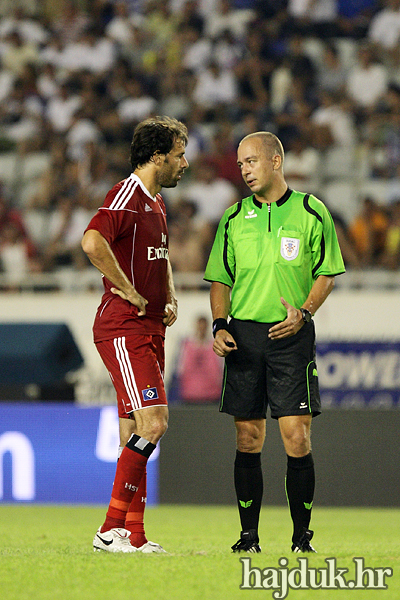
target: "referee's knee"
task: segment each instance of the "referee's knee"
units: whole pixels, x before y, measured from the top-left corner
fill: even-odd
[[[265,433],[259,426],[249,421],[243,421],[239,422],[236,422],[237,434],[237,449],[241,452],[253,453],[254,452],[261,452],[264,443]]]

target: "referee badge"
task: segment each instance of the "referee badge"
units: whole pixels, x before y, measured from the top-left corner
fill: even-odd
[[[296,259],[299,253],[300,240],[295,238],[283,237],[281,239],[281,256],[285,259],[289,261]]]

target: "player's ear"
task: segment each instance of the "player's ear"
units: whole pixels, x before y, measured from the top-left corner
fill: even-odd
[[[165,155],[160,153],[159,151],[156,151],[150,160],[150,162],[155,162],[153,163],[157,166],[159,166],[163,163],[163,159],[165,159]]]

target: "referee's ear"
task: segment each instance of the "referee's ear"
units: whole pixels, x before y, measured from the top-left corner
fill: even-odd
[[[282,159],[280,155],[279,154],[275,154],[272,159],[273,163],[273,170],[280,170],[282,166]]]

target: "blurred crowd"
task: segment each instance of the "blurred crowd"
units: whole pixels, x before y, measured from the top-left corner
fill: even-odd
[[[89,265],[80,248],[81,233],[113,184],[129,175],[129,146],[136,122],[155,114],[168,114],[186,122],[189,132],[187,157],[191,166],[176,189],[164,191],[169,221],[171,262],[176,273],[202,272],[214,232],[224,209],[249,193],[242,181],[236,163],[236,145],[245,134],[264,128],[280,136],[286,151],[284,170],[289,186],[313,193],[326,202],[334,217],[347,266],[351,268],[380,267],[398,269],[400,261],[400,0],[114,0],[62,1],[49,12],[39,7],[31,13],[16,0],[0,19],[0,252],[1,268],[15,288],[27,273],[50,273],[63,268],[84,271]]]

